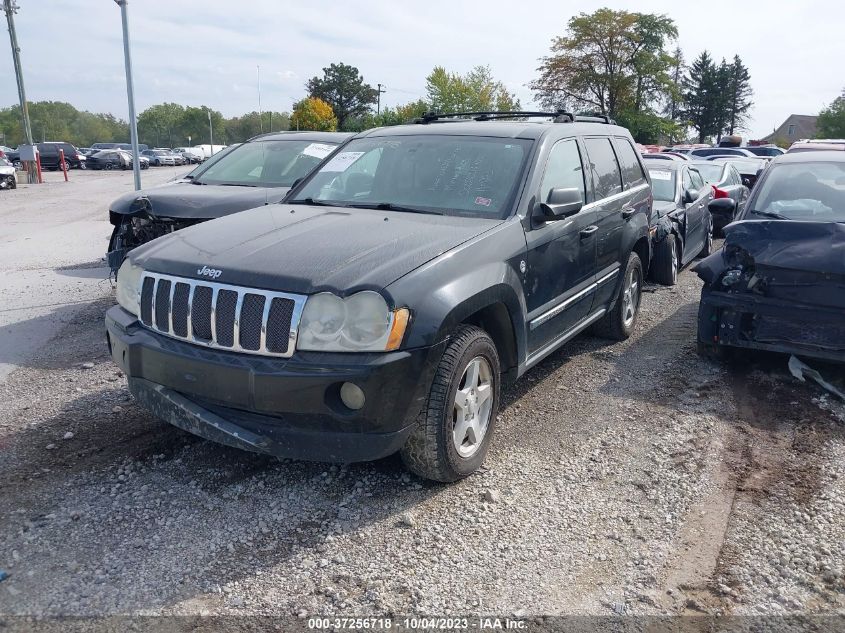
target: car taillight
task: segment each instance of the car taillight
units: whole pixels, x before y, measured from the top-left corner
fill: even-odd
[[[728,192],[713,185],[712,186],[715,199],[728,198],[729,196]]]

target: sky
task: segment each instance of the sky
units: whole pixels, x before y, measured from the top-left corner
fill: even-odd
[[[355,65],[370,85],[383,84],[382,104],[392,106],[415,100],[425,95],[425,78],[437,64],[452,72],[465,72],[480,64],[490,64],[493,74],[527,106],[534,105],[528,85],[554,37],[563,34],[570,16],[602,7],[665,14],[677,22],[680,45],[688,62],[706,48],[717,61],[738,53],[750,70],[755,93],[747,137],[758,138],[769,133],[790,114],[816,114],[845,88],[845,36],[845,3],[840,0],[709,0],[705,3],[680,0],[596,1],[534,0],[528,5],[498,0],[429,0],[425,2],[290,0],[130,0],[128,6],[137,112],[162,101],[211,106],[229,117],[258,109],[258,69],[260,65],[262,110],[288,111],[304,95],[306,81],[334,61]],[[128,117],[119,7],[111,0],[18,0],[16,23],[28,100],[70,101],[76,108]],[[9,42],[0,41],[0,108],[18,103]]]

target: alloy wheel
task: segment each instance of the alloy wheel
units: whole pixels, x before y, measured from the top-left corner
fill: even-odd
[[[470,458],[479,450],[489,427],[493,401],[493,385],[492,372],[489,362],[483,356],[476,356],[468,364],[463,373],[458,387],[456,391],[452,408],[453,428],[452,438],[455,449],[461,458]]]
[[[623,323],[626,328],[632,324],[636,316],[640,297],[640,286],[639,277],[636,270],[633,268],[626,274],[625,285],[623,295]]]

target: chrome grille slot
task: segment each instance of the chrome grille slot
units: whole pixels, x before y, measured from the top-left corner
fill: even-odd
[[[141,300],[141,323],[152,330],[176,339],[207,347],[267,356],[290,357],[294,351],[299,321],[307,296],[246,288],[146,272],[142,281]]]
[[[232,347],[234,343],[234,333],[236,309],[238,298],[238,293],[231,290],[220,289],[218,293],[216,302],[215,315],[215,336],[218,344],[225,347]]]
[[[170,332],[169,321],[171,281],[167,280],[159,280],[156,286],[155,299],[155,309],[154,307],[156,329],[165,332]]]
[[[188,323],[190,286],[182,281],[175,284],[173,295],[173,299],[171,311],[173,335],[184,338],[188,336]]]
[[[205,286],[195,286],[194,295],[191,310],[191,316],[194,337],[204,340],[212,340],[211,319],[211,309],[213,292],[212,288]]]
[[[240,346],[244,349],[255,351],[260,349],[261,341],[261,332],[263,324],[263,320],[264,306],[266,299],[263,295],[248,293],[243,298],[242,308],[240,312],[239,337]]]
[[[284,337],[284,325],[291,322],[294,306],[294,302],[287,299],[273,298],[267,320],[266,346],[269,351],[275,353],[284,353],[293,342],[288,337]]]
[[[155,285],[155,279],[148,277],[144,279],[142,286],[141,299],[141,320],[145,325],[150,326],[152,325],[152,305],[153,293]]]

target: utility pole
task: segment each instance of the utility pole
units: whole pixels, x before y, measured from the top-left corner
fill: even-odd
[[[257,76],[258,98],[258,105],[259,121],[260,133],[263,133],[263,126],[261,104],[261,95],[260,72],[260,65],[257,65]]]
[[[211,112],[210,108],[207,108],[207,112],[209,125],[210,139],[210,154],[212,157],[214,153],[213,144],[213,130],[212,123]]]
[[[7,20],[13,57],[13,62],[15,71],[21,111],[23,130],[26,144],[33,145],[33,140],[24,85],[24,81],[20,59],[20,48],[18,44],[14,22],[14,14],[19,9],[14,0],[3,0],[3,7]],[[36,182],[35,177],[35,168],[30,165],[28,181],[32,183]]]
[[[380,114],[380,98],[381,94],[385,93],[387,91],[382,89],[383,88],[383,84],[379,83],[377,85],[378,88],[377,93],[377,115]]]
[[[135,113],[134,92],[130,48],[127,8],[128,0],[115,0],[116,4],[120,6],[122,23],[125,67],[129,116],[130,139],[132,150],[134,185],[136,191],[141,189],[141,185],[139,151],[137,131],[137,122]]]

